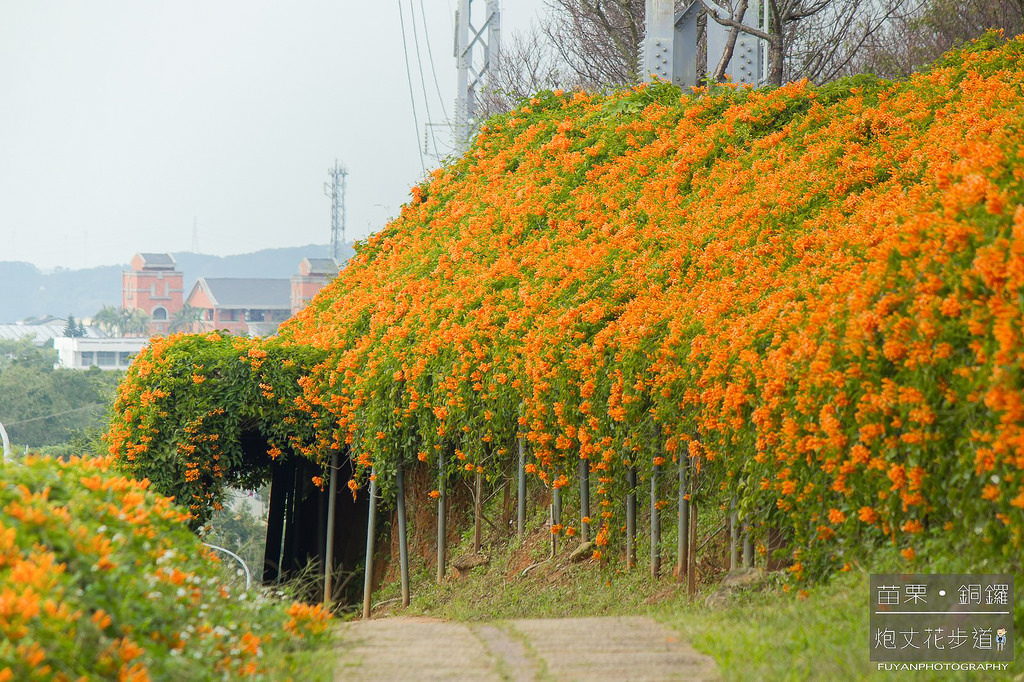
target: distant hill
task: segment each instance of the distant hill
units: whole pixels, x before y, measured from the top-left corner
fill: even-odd
[[[63,317],[70,313],[78,317],[90,317],[105,305],[121,306],[121,273],[128,265],[105,266],[79,270],[60,269],[46,274],[28,262],[0,261],[0,323],[11,323],[28,318],[41,318],[47,315]],[[255,277],[288,278],[297,273],[299,264],[304,257],[327,257],[328,245],[307,245],[298,247],[267,249],[251,253],[224,257],[186,252],[173,253],[179,271],[183,272],[186,296],[198,277]],[[345,246],[345,260],[353,254],[352,248]]]

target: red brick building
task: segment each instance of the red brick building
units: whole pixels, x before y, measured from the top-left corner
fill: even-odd
[[[183,297],[183,274],[177,270],[174,257],[166,253],[137,253],[131,262],[130,269],[122,273],[122,307],[128,310],[142,309],[150,316],[149,336],[169,334],[177,322],[177,330],[200,331],[227,330],[234,334],[261,336],[273,334],[281,323],[303,308],[323,286],[339,273],[339,265],[331,258],[304,258],[299,266],[299,272],[290,279],[252,278],[199,278],[187,297]],[[186,304],[191,306],[196,317],[186,322],[176,318]]]
[[[122,307],[128,310],[141,309],[149,315],[151,321],[150,335],[166,334],[172,319],[183,307],[183,274],[176,270],[176,262],[169,253],[137,253],[130,262],[130,270],[122,272]]]
[[[306,306],[319,290],[339,274],[339,266],[332,258],[304,258],[299,267],[299,273],[291,278],[291,314],[293,315]]]

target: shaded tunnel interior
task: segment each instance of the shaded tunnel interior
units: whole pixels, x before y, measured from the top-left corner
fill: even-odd
[[[272,461],[266,456],[267,442],[259,433],[248,432],[242,439],[244,457],[247,463],[265,472],[271,481],[262,582],[266,584],[293,582],[301,591],[299,597],[311,602],[322,601],[325,572],[329,499],[329,485],[323,490],[313,483],[313,476],[323,476],[322,467],[295,453],[283,461]],[[361,595],[365,554],[366,530],[369,511],[368,492],[362,487],[354,498],[346,483],[352,476],[352,465],[346,453],[339,460],[339,470],[335,472],[337,479],[333,558],[333,602],[343,604],[356,603]]]

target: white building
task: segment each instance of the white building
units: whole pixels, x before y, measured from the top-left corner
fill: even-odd
[[[147,345],[148,338],[80,338],[59,337],[53,339],[54,348],[58,351],[58,367],[73,369],[88,369],[94,366],[104,370],[127,369],[135,355]]]

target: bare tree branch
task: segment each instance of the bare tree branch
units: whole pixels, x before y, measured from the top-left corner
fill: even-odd
[[[716,68],[711,77],[712,82],[718,82],[724,79],[726,70],[733,56],[737,39],[740,32],[740,24],[747,10],[749,4],[749,0],[739,0],[739,4],[735,11],[731,13],[733,26],[732,26],[720,59]]]

